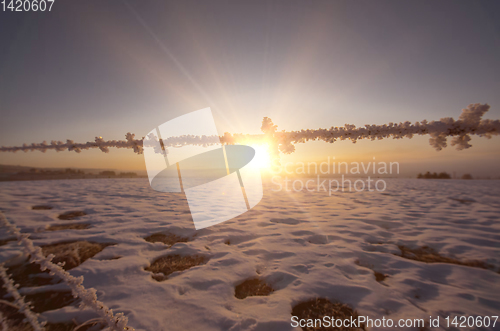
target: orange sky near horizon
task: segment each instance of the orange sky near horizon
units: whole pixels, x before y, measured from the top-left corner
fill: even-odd
[[[296,145],[296,152],[286,155],[280,153],[280,160],[282,164],[291,163],[292,168],[300,163],[315,162],[319,163],[327,161],[334,162],[373,162],[374,156],[376,162],[398,162],[400,166],[400,175],[404,177],[414,177],[417,173],[426,171],[456,173],[460,176],[465,173],[471,173],[475,177],[500,177],[500,170],[497,165],[500,164],[500,137],[487,138],[473,137],[471,143],[473,147],[460,151],[451,146],[439,151],[434,150],[428,143],[428,136],[420,136],[410,139],[387,139],[374,141],[366,140],[359,140],[354,144],[350,141],[338,141],[332,144],[321,142],[309,142]],[[121,149],[111,148],[109,153],[104,153],[97,149],[85,150],[79,153],[65,151],[61,152],[49,151],[43,153],[36,151],[32,152],[0,153],[0,164],[31,166],[43,168],[75,168],[114,169],[120,171],[145,171],[145,165],[143,155],[136,154],[130,149]]]

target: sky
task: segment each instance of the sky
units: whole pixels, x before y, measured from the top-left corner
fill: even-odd
[[[211,107],[219,133],[259,133],[263,116],[270,117],[280,130],[318,129],[349,124],[362,125],[406,121],[437,120],[444,116],[458,118],[462,109],[471,103],[490,103],[491,109],[484,118],[500,119],[500,3],[496,1],[463,1],[459,0],[427,1],[189,1],[75,0],[55,2],[51,12],[18,13],[0,12],[0,146],[17,146],[26,143],[71,139],[78,142],[93,141],[97,135],[107,139],[124,139],[127,132],[142,136],[166,121],[199,109]],[[436,153],[425,136],[414,139],[325,143],[315,142],[298,145],[295,153],[282,157],[285,162],[321,161],[333,156],[338,160],[362,161],[377,160],[400,162],[402,175],[412,175],[425,171],[470,172],[477,176],[500,177],[500,137],[472,139],[473,148],[457,152],[452,146]],[[52,167],[109,168],[125,170],[145,169],[143,157],[128,150],[112,149],[108,155],[99,151],[0,153],[0,164]]]

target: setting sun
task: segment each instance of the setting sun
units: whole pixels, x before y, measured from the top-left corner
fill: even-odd
[[[251,147],[255,149],[255,157],[253,161],[256,166],[262,169],[263,168],[269,168],[271,165],[271,159],[269,153],[269,146],[266,144],[262,144],[258,145],[256,144],[254,145],[250,145]]]

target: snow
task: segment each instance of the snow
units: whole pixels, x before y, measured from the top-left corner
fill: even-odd
[[[316,297],[323,297],[349,304],[362,315],[372,318],[423,318],[460,315],[497,315],[500,310],[500,274],[495,271],[444,263],[428,264],[400,257],[399,244],[413,248],[428,245],[443,255],[462,260],[482,260],[500,269],[500,186],[497,181],[388,179],[386,192],[335,192],[330,196],[325,192],[273,192],[271,183],[266,184],[262,201],[250,211],[229,221],[196,232],[185,199],[179,193],[159,193],[150,188],[147,179],[97,179],[93,180],[66,180],[0,183],[0,208],[11,222],[28,234],[37,246],[71,240],[116,243],[69,272],[74,276],[84,276],[83,286],[97,289],[97,297],[116,313],[123,312],[136,330],[294,330],[290,324],[292,305]],[[157,283],[145,269],[158,257],[175,254],[205,256],[209,262],[184,271],[171,274],[166,281]],[[234,297],[234,287],[245,280],[259,276],[276,290],[269,296],[238,299]],[[55,322],[76,318],[81,323],[96,315],[73,306],[42,313],[40,318]],[[170,248],[164,244],[146,242],[143,237],[162,231],[189,238],[188,242],[177,243]],[[0,262],[22,260],[22,250],[14,241],[0,247]],[[79,230],[44,231],[50,224],[91,223],[91,228]],[[72,221],[57,220],[59,213],[83,210],[87,215]],[[31,210],[31,205],[52,205],[52,210]],[[382,282],[376,282],[373,270],[389,276]],[[48,290],[62,290],[61,284],[43,286]],[[0,240],[8,237],[4,228],[0,230]],[[31,289],[20,289],[21,294]]]

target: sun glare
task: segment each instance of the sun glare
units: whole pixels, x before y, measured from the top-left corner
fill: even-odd
[[[253,161],[256,166],[260,168],[269,168],[271,165],[271,159],[269,153],[269,148],[267,144],[262,144],[260,145],[250,145],[251,147],[255,149],[255,157],[254,161]]]

